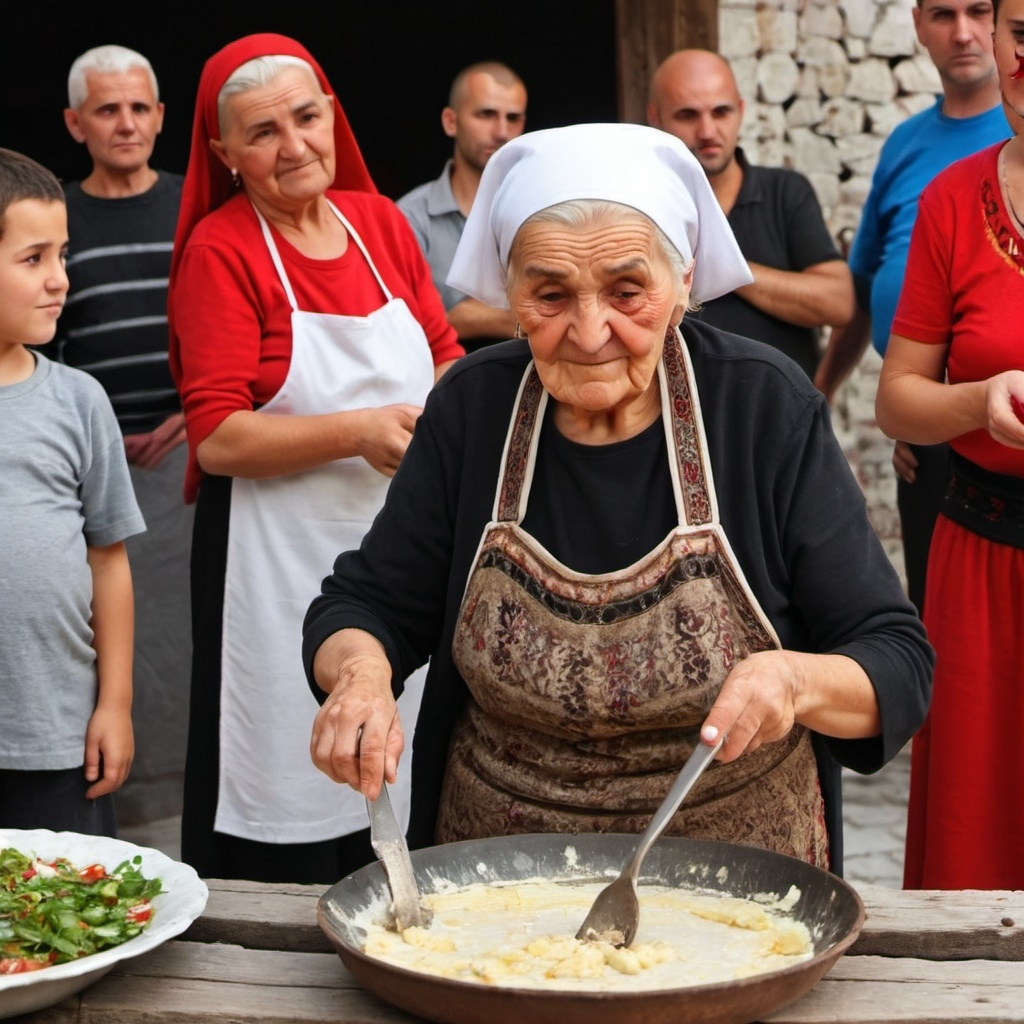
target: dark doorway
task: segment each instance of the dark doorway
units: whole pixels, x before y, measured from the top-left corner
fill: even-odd
[[[28,2],[4,13],[4,58],[0,65],[0,145],[27,153],[68,181],[83,177],[89,169],[86,153],[67,136],[62,120],[68,67],[78,54],[97,44],[118,43],[144,52],[155,68],[168,114],[153,162],[171,171],[185,170],[196,84],[205,59],[226,43],[250,32],[277,31],[298,38],[318,58],[337,92],[380,190],[393,197],[438,174],[451,149],[438,121],[451,79],[462,66],[479,59],[504,60],[522,76],[529,90],[528,128],[535,129],[585,121],[617,121],[614,0],[450,0],[436,3],[408,0],[319,3],[256,0],[247,4],[161,2],[116,4],[63,3],[45,12]]]

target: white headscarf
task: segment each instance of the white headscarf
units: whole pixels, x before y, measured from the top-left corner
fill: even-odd
[[[492,306],[508,308],[505,283],[509,251],[518,228],[533,214],[563,201],[591,199],[616,202],[634,208],[651,219],[673,243],[685,260],[696,259],[691,296],[699,302],[713,299],[754,280],[702,167],[683,143],[665,131],[636,124],[583,124],[526,133],[502,146],[488,161],[447,279],[447,284]]]

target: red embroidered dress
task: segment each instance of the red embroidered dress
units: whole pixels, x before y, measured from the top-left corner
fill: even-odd
[[[1022,682],[1024,658],[1024,548],[992,539],[988,526],[1024,531],[1024,523],[1013,523],[1024,503],[1024,452],[1001,445],[982,429],[951,440],[953,451],[967,461],[956,462],[959,498],[973,509],[986,536],[948,517],[956,511],[948,508],[936,524],[929,561],[924,621],[937,654],[932,705],[927,721],[914,740],[905,873],[906,888],[1024,888],[1024,762],[1019,737],[1024,729]],[[1024,241],[1001,195],[998,174],[1000,143],[952,165],[929,184],[922,195],[893,333],[924,343],[948,345],[947,371],[950,383],[985,379],[1010,368],[1024,369]],[[978,466],[984,479],[999,482],[996,495],[975,487],[970,474]]]

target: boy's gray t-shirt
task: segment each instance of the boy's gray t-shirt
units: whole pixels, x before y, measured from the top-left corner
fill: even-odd
[[[91,376],[34,353],[37,363],[32,376],[23,382],[0,387],[0,701],[0,769],[70,769],[83,764],[85,731],[98,697],[91,619],[92,581],[86,546],[106,546],[146,530],[130,481],[121,433],[104,390]]]

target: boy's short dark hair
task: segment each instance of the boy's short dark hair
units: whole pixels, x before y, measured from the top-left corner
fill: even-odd
[[[65,196],[59,181],[52,172],[27,156],[11,150],[0,148],[0,239],[4,234],[6,211],[11,204],[24,200],[58,201],[65,202]]]

